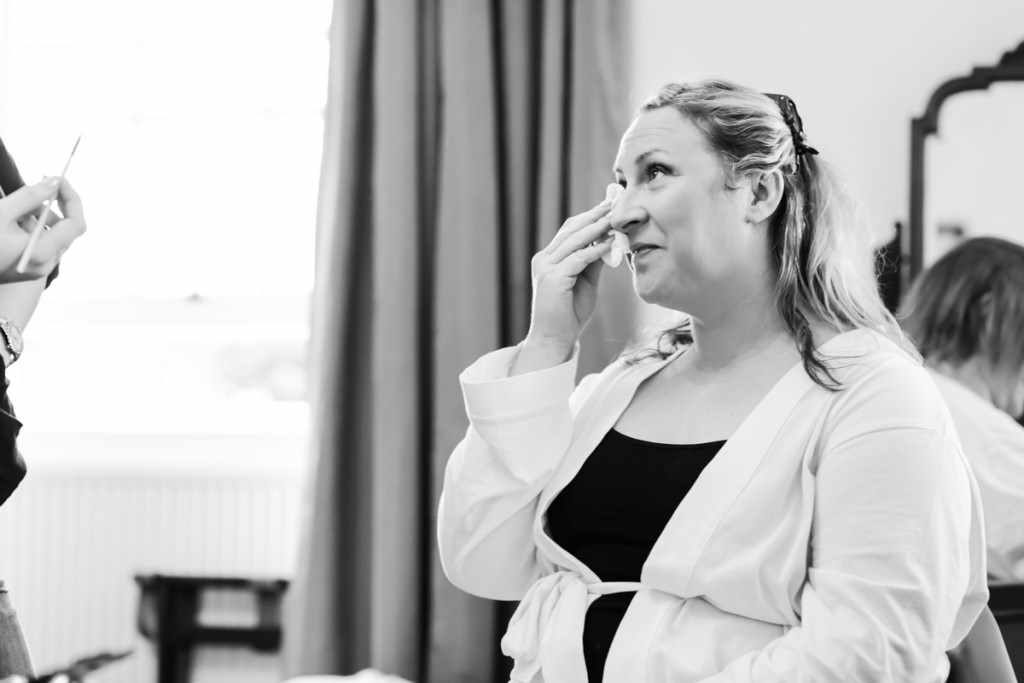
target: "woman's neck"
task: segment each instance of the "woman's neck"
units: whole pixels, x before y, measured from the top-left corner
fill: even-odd
[[[694,318],[692,322],[694,345],[689,353],[694,368],[703,371],[713,372],[755,357],[762,357],[766,354],[792,356],[794,360],[799,356],[789,331],[774,305],[765,306],[763,302],[749,302],[747,306],[741,303],[722,313],[712,320]]]

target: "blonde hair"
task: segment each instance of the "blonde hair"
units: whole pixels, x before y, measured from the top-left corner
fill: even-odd
[[[784,179],[783,197],[770,222],[769,240],[772,263],[776,273],[775,299],[778,310],[801,354],[806,372],[821,386],[835,391],[841,388],[814,343],[810,322],[820,321],[839,331],[867,328],[881,332],[903,346],[908,346],[893,315],[886,309],[879,294],[869,232],[859,217],[859,212],[827,165],[811,154],[798,154],[793,135],[803,131],[791,129],[776,101],[755,90],[720,80],[708,80],[690,84],[668,84],[642,106],[642,112],[671,107],[682,114],[703,132],[711,148],[722,158],[729,187],[745,175],[781,171]],[[689,321],[662,333],[655,348],[633,356],[628,363],[655,355],[663,358],[680,345],[692,342]]]

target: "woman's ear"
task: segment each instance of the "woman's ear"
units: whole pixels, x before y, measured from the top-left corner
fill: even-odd
[[[772,216],[780,204],[784,189],[784,180],[781,171],[775,170],[751,176],[751,200],[746,212],[746,218],[749,223],[758,224]]]

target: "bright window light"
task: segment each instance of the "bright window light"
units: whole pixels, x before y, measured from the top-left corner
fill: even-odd
[[[330,1],[188,0],[166,3],[119,0],[0,0],[0,134],[28,182],[59,171],[77,135],[84,136],[67,176],[82,196],[90,230],[71,250],[26,332],[26,354],[10,371],[12,397],[28,431],[298,433],[306,429],[306,350],[309,295],[312,289],[316,203],[327,81]]]

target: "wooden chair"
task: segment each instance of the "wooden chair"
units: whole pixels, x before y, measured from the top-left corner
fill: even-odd
[[[1024,681],[1024,582],[1007,582],[991,581],[989,585],[990,595],[989,606],[999,626],[1014,669],[1019,680]]]
[[[134,577],[140,591],[137,620],[139,632],[157,646],[157,683],[186,683],[190,681],[193,650],[199,645],[242,646],[265,652],[277,652],[282,638],[281,603],[288,584],[284,579],[261,580],[237,577],[185,576],[147,574]],[[228,589],[252,594],[256,598],[257,624],[242,626],[207,626],[198,622],[202,592],[213,589]]]
[[[990,608],[986,607],[981,613],[963,642],[949,654],[951,668],[947,683],[1018,683],[998,624]]]

